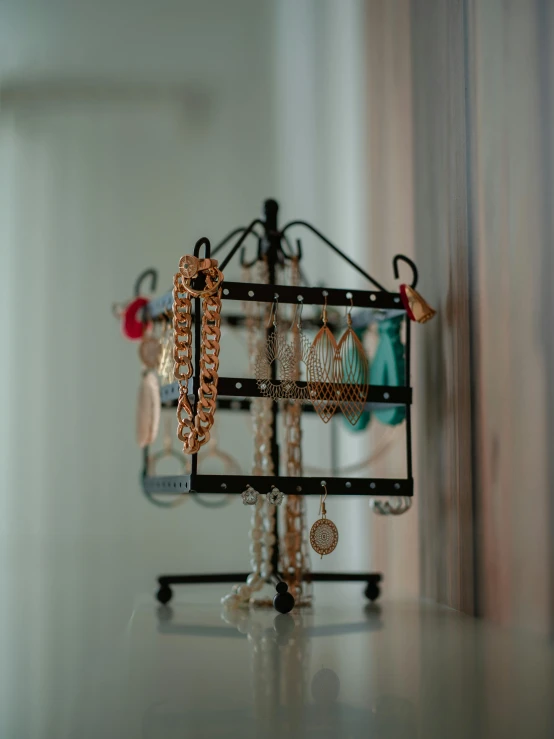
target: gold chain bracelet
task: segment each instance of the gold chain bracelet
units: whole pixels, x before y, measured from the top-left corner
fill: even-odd
[[[217,260],[202,259],[188,255],[181,258],[179,265],[180,271],[175,275],[173,284],[174,376],[179,383],[179,396],[177,412],[178,428],[178,439],[183,442],[183,451],[187,454],[197,453],[201,446],[209,441],[211,429],[213,425],[216,406],[221,329],[221,294],[223,274],[217,267]],[[188,383],[193,374],[192,324],[191,297],[202,298],[202,312],[201,331],[202,341],[198,395],[195,414],[188,397]],[[196,291],[191,285],[192,281],[202,273],[205,277],[205,289]]]

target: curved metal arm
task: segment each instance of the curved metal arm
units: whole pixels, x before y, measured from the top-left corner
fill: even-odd
[[[245,256],[246,251],[244,246],[241,250],[240,263],[242,267],[251,268],[258,261],[262,259],[262,237],[258,236],[258,245],[256,257],[249,262],[246,261]],[[280,242],[280,250],[286,260],[291,260],[296,257],[296,258],[300,259],[301,255],[301,251],[300,242],[298,241],[298,247],[296,255],[290,242],[285,236],[283,239],[287,246],[287,252],[283,248],[283,244]]]
[[[283,249],[282,242],[281,245],[281,250],[284,254],[285,258],[290,259],[294,258],[296,255],[299,259],[300,257],[297,253],[295,256],[293,248],[289,240],[286,236],[282,235],[282,239],[286,244],[288,249],[288,253]]]
[[[222,272],[234,255],[238,250],[248,235],[253,232],[256,225],[265,225],[260,219],[255,219],[244,231],[241,236],[237,242],[226,257],[222,262],[219,268]]]
[[[360,267],[351,259],[312,225],[304,221],[299,220],[288,223],[281,231],[281,236],[284,237],[285,232],[290,228],[294,226],[302,226],[309,229],[311,231],[336,253],[341,257],[376,287],[381,291],[390,292]]]
[[[135,283],[134,289],[134,293],[135,297],[139,297],[141,295],[141,291],[142,283],[150,276],[150,292],[154,293],[157,287],[158,271],[153,268],[149,268],[141,273],[138,277]]]
[[[199,258],[200,256],[199,252],[202,246],[205,246],[205,258],[209,259],[211,254],[211,245],[209,239],[206,237],[202,237],[196,242],[193,253],[195,257]]]
[[[214,256],[233,238],[239,234],[242,234],[246,229],[246,227],[239,227],[230,233],[220,242],[212,249],[212,256]],[[251,231],[259,238],[262,237],[254,230]]]
[[[404,255],[398,254],[393,259],[393,270],[395,279],[399,279],[399,273],[398,262],[402,261],[409,265],[412,270],[412,282],[410,286],[411,288],[415,289],[418,281],[418,271],[416,266],[414,262],[409,258]]]
[[[248,269],[255,265],[262,257],[262,238],[259,236],[257,250],[255,258],[248,262],[245,257],[246,252],[246,248],[244,245],[241,249],[240,254],[240,262],[241,266]]]

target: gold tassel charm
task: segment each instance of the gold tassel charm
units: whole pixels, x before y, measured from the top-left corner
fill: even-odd
[[[408,285],[402,284],[400,287],[400,293],[403,304],[411,320],[420,323],[425,323],[431,319],[436,315],[436,311],[432,308],[416,290]]]

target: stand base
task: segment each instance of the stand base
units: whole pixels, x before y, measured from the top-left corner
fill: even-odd
[[[227,573],[223,574],[185,575],[163,575],[158,578],[159,588],[156,597],[160,603],[167,604],[173,597],[172,585],[210,584],[237,583],[245,582],[250,573]],[[305,581],[312,582],[366,582],[364,594],[372,603],[380,597],[380,584],[383,576],[379,573],[319,573],[311,573]],[[275,607],[279,612],[289,612],[294,606],[294,600],[289,593],[282,593],[280,589],[281,584],[278,580],[276,589],[277,593]],[[281,610],[285,599],[278,596],[286,595],[286,611]]]

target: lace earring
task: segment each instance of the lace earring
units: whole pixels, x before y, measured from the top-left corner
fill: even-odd
[[[309,341],[303,332],[302,323],[303,298],[299,296],[299,301],[296,306],[290,329],[291,337],[291,346],[293,353],[294,359],[290,398],[295,401],[305,401],[310,399],[309,392],[307,384],[302,387],[298,384],[300,379],[300,365],[305,364],[307,374],[307,365],[310,352],[311,346]]]
[[[278,310],[278,295],[276,292],[267,327],[274,326],[268,337],[265,346],[257,356],[255,366],[255,375],[259,389],[263,396],[270,397],[274,400],[290,397],[293,385],[294,357],[293,351],[288,344],[284,335],[279,331],[277,318]],[[277,380],[272,378],[272,365],[277,362]]]
[[[339,405],[344,416],[352,426],[356,425],[364,411],[367,400],[369,388],[369,364],[362,344],[352,327],[352,317],[353,299],[350,297],[351,305],[346,314],[347,322],[347,327],[338,344],[337,350],[340,361],[340,374],[339,378],[340,386]]]
[[[337,343],[327,324],[327,295],[325,291],[324,296],[325,300],[322,315],[323,324],[315,338],[308,355],[307,362],[307,382],[308,396],[320,418],[326,423],[330,421],[337,409],[340,392],[335,386],[340,380],[340,357]]]

